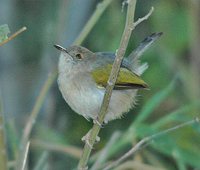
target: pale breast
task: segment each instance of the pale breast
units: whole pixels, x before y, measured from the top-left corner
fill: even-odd
[[[71,77],[70,77],[63,73],[60,73],[58,79],[58,85],[63,97],[65,100],[74,111],[81,115],[82,115],[87,118],[95,118],[98,112],[103,98],[104,92],[101,90],[97,88],[95,83],[91,78],[90,76],[85,73],[80,73]]]

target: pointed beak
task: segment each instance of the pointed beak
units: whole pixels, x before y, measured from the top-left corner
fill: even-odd
[[[59,45],[55,44],[54,47],[59,50],[64,52],[68,53],[66,48],[63,47]]]

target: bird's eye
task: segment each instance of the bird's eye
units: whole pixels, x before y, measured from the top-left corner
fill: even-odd
[[[78,53],[77,55],[76,53],[76,58],[78,59],[82,59],[82,57],[83,59],[82,54]]]

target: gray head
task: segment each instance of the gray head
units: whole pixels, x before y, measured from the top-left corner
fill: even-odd
[[[95,57],[95,54],[89,50],[83,47],[75,45],[71,46],[67,48],[65,48],[59,45],[54,45],[54,47],[61,51],[61,54],[59,60],[59,72],[65,72],[65,73],[73,71],[77,72],[82,70],[83,71],[88,69],[88,66],[90,66],[92,59],[96,58]],[[77,67],[74,67],[75,66]]]
[[[89,50],[88,49],[81,46],[74,45],[67,48],[65,48],[59,45],[54,45],[54,47],[61,51],[61,54],[65,56],[67,58],[74,61],[75,62],[83,60],[87,60],[85,59],[90,58],[95,55],[94,54],[94,53]]]

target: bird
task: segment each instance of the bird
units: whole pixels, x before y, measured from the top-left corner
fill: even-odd
[[[116,56],[115,53],[109,52],[93,52],[86,48],[81,46],[75,45],[65,48],[59,45],[54,45],[57,49],[61,51],[58,64],[58,86],[64,99],[68,104],[74,111],[88,120],[96,120],[102,103],[107,83],[112,67],[112,65]],[[162,35],[162,32],[158,33],[154,33],[149,36],[142,41],[136,49],[131,52],[129,56],[124,58],[121,65],[117,80],[114,87],[108,108],[107,113],[104,119],[104,123],[120,118],[132,108],[133,108],[137,100],[137,91],[140,89],[148,89],[149,87],[147,83],[140,77],[148,67],[148,64],[146,63],[141,64],[140,60],[140,56]]]

